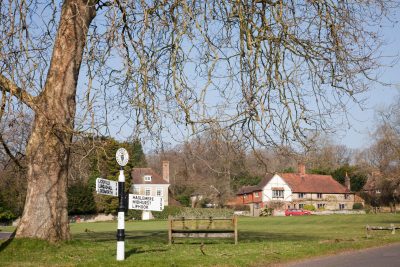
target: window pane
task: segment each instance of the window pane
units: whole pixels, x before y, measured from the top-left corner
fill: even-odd
[[[147,196],[151,195],[151,189],[150,188],[146,188],[145,191],[145,195]]]
[[[134,185],[133,190],[133,194],[140,194],[140,188],[139,187],[135,187]]]
[[[159,196],[163,196],[163,192],[162,188],[158,188],[157,190],[157,194],[155,195]]]

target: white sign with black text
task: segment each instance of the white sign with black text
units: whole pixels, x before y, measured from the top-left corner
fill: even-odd
[[[118,196],[118,183],[117,181],[113,181],[101,178],[97,178],[96,181],[96,192],[99,194],[114,196]]]
[[[139,195],[129,194],[129,199],[128,208],[131,209],[137,210],[158,211],[162,211],[164,208],[164,201],[162,197],[151,196]]]

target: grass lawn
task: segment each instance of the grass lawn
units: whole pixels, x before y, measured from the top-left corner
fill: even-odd
[[[35,240],[14,239],[11,243],[0,251],[0,266],[153,266],[266,266],[273,263],[280,263],[319,255],[332,254],[343,251],[382,245],[400,241],[400,230],[394,236],[388,231],[376,231],[371,238],[365,239],[365,224],[387,226],[391,223],[400,225],[400,215],[386,214],[377,215],[345,215],[250,218],[239,217],[239,245],[234,245],[232,239],[180,239],[172,246],[168,246],[167,235],[167,221],[142,221],[126,222],[126,239],[125,244],[126,258],[124,262],[116,262],[116,222],[96,223],[79,223],[71,224],[72,240],[61,244],[51,245],[43,241]],[[201,242],[204,242],[203,250],[205,256],[200,249]],[[2,232],[12,229],[1,228]]]

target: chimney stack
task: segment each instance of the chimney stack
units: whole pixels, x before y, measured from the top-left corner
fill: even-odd
[[[298,166],[298,171],[300,175],[300,176],[304,176],[306,173],[306,169],[305,164],[301,163],[299,163]]]
[[[163,179],[169,183],[169,161],[162,161],[162,175]]]
[[[345,178],[345,186],[350,192],[351,190],[350,177],[349,177],[347,172],[346,171]]]

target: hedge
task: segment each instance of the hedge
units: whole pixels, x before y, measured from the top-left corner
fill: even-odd
[[[155,211],[152,211],[152,214],[155,219],[168,219],[169,216],[178,217],[193,217],[198,218],[219,217],[233,217],[233,210],[229,209],[224,209],[202,208],[192,208],[184,207],[170,206],[166,206],[163,211],[159,212]],[[138,210],[129,210],[126,217],[127,220],[141,220],[142,211]]]

